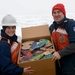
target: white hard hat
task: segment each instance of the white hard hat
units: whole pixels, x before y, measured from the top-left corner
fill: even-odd
[[[17,25],[16,19],[12,16],[10,15],[6,15],[2,20],[2,25],[5,26],[10,26]]]

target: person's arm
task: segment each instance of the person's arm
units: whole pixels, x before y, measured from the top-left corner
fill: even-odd
[[[1,72],[5,74],[6,72],[7,74],[8,75],[22,75],[24,69],[19,67],[15,65],[11,62],[11,55],[10,46],[6,43],[0,43],[0,68]]]
[[[59,51],[57,52],[59,53],[61,57],[74,53],[75,53],[75,43],[71,43],[70,45]]]

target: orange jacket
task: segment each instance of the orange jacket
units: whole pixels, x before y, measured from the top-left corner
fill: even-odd
[[[20,48],[20,42],[13,42],[12,45],[10,45],[11,52],[12,62],[15,64],[17,64],[18,55]],[[10,43],[10,40],[5,38],[6,37],[0,37],[0,39],[3,38],[7,40],[0,40],[2,42],[7,42],[9,45]]]
[[[20,48],[20,43],[19,42],[17,43],[18,42],[13,42],[11,46],[11,50],[12,58],[12,62],[15,64],[17,64],[18,55]]]
[[[52,36],[55,47],[56,51],[60,50],[69,45],[70,43],[69,42],[68,35],[65,29],[66,28],[60,28],[60,27],[56,30],[54,29],[52,33]]]

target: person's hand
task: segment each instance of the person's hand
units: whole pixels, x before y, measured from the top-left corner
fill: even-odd
[[[58,60],[61,58],[60,54],[58,52],[54,52],[52,58],[53,61]]]
[[[24,67],[24,72],[28,74],[31,74],[35,71],[33,70],[32,70],[30,66],[25,68]]]

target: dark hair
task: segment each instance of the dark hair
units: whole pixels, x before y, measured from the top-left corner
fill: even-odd
[[[9,26],[2,26],[2,27],[5,32],[5,29]],[[15,28],[17,27],[15,26],[14,26]]]

